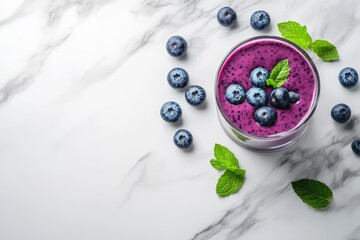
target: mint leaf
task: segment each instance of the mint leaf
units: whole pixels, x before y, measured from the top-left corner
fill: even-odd
[[[288,59],[286,59],[281,61],[272,69],[272,70],[270,74],[269,79],[266,80],[266,84],[275,88],[281,87],[286,81],[288,79],[289,71],[290,73],[290,68]]]
[[[225,170],[224,174],[220,177],[217,184],[216,189],[217,194],[222,197],[228,196],[238,191],[242,186],[244,181],[244,177],[246,173],[246,170],[240,169],[238,161],[234,154],[230,150],[223,146],[219,144],[215,144],[214,151],[214,155],[216,159],[211,159],[210,162],[213,167],[218,170]]]
[[[293,21],[289,21],[287,22],[279,23],[278,25],[278,29],[282,36],[283,37],[288,40],[293,42],[299,46],[304,50],[309,47],[312,41],[312,37],[308,34],[306,26],[302,26],[298,23]]]
[[[302,200],[304,202],[312,207],[316,209],[321,209],[326,207],[330,204],[333,194],[331,190],[328,186],[321,182],[316,180],[308,179],[302,179],[291,183],[293,188],[295,192]]]
[[[223,146],[219,144],[215,144],[214,151],[214,155],[216,159],[216,160],[221,161],[223,166],[227,169],[232,167],[239,168],[238,160],[237,159],[233,153],[230,150]]]
[[[225,168],[221,163],[221,162],[215,159],[211,159],[213,160],[210,160],[211,165],[216,169],[219,170],[224,170]]]
[[[339,56],[336,47],[332,44],[325,40],[320,40],[322,39],[314,41],[311,45],[311,48],[319,57],[325,61],[334,61],[339,59]]]
[[[219,196],[224,197],[228,196],[231,194],[235,193],[240,189],[244,182],[244,175],[239,175],[229,170],[226,170],[222,176],[220,177],[216,186],[216,191]]]

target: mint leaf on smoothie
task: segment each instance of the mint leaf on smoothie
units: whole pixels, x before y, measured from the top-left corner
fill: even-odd
[[[243,184],[245,176],[246,170],[240,168],[238,161],[234,154],[227,148],[219,144],[215,144],[214,153],[215,159],[211,159],[210,162],[213,167],[218,170],[225,170],[224,174],[219,178],[216,188],[216,191],[219,196],[224,197],[237,192]]]
[[[330,204],[333,194],[331,190],[328,186],[321,182],[316,180],[308,179],[301,179],[299,180],[291,183],[293,189],[297,195],[301,198],[303,202],[316,209],[322,209],[326,207]]]
[[[307,30],[306,26],[302,26],[298,23],[293,21],[289,21],[287,22],[279,23],[278,25],[278,29],[282,36],[283,37],[288,40],[293,42],[299,46],[304,50],[309,47],[312,41],[312,39]]]
[[[319,57],[325,61],[334,61],[339,59],[339,56],[337,50],[335,46],[329,42],[325,40],[316,40],[311,44],[311,48]]]
[[[282,86],[286,81],[288,79],[289,71],[290,73],[290,68],[288,59],[286,59],[281,61],[280,61],[272,70],[269,77],[266,81],[266,83],[268,86],[272,86],[274,88],[278,88]]]

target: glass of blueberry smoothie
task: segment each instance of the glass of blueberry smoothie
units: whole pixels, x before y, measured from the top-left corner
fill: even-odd
[[[295,44],[280,37],[268,36],[262,36],[249,39],[237,45],[228,53],[218,69],[215,85],[215,93],[219,118],[222,126],[228,136],[239,145],[252,150],[263,151],[280,150],[290,146],[297,142],[306,131],[308,122],[315,110],[319,96],[320,86],[319,76],[314,64],[306,52]]]

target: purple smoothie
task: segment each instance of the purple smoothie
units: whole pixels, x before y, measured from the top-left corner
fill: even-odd
[[[292,130],[304,121],[310,113],[317,90],[316,75],[312,66],[303,54],[297,48],[286,42],[275,39],[261,39],[254,40],[240,46],[231,52],[224,61],[219,72],[217,82],[217,90],[218,103],[220,110],[231,125],[238,130],[252,135],[264,137],[274,135]],[[249,104],[246,100],[242,103],[238,105],[234,105],[227,101],[225,94],[226,88],[231,84],[236,83],[240,84],[247,90],[253,86],[250,80],[250,74],[252,70],[258,67],[265,67],[270,73],[276,64],[284,59],[288,59],[291,70],[287,81],[283,86],[290,91],[294,91],[298,93],[300,97],[299,102],[291,105],[288,109],[275,109],[277,113],[277,118],[274,124],[269,127],[262,126],[257,123],[253,116],[256,109]],[[272,87],[266,87],[265,90],[268,96],[273,89]],[[271,106],[268,101],[267,106]]]

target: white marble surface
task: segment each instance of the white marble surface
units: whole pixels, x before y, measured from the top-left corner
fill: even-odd
[[[352,66],[359,70],[360,2],[355,0],[331,1],[324,0],[250,1],[90,0],[0,0],[0,240],[30,239],[38,240],[107,239],[136,240],[140,239],[203,240],[207,239],[348,240],[360,239],[360,159],[351,152],[350,143],[355,136],[360,136],[360,88],[349,90],[341,88],[336,76],[342,67]],[[261,9],[266,10],[272,17],[271,29],[264,34],[277,35],[276,22],[292,20],[305,24],[313,37],[327,39],[338,47],[341,60],[333,63],[324,63],[311,54],[319,70],[322,85],[320,101],[308,132],[298,144],[285,151],[269,154],[250,152],[235,145],[225,134],[218,123],[213,91],[214,78],[219,63],[230,48],[240,41],[263,33],[252,30],[249,26],[249,18],[252,12]],[[247,178],[243,187],[238,193],[227,198],[219,198],[214,191],[220,173],[212,168],[209,163],[215,142],[230,147],[247,171]],[[290,181],[304,177],[316,178],[328,184],[334,191],[334,201],[327,211],[315,211],[302,203],[289,186]],[[188,70],[192,84],[201,84],[208,92],[206,108],[197,109],[186,104],[182,92],[171,89],[166,82],[166,73],[177,65]],[[179,101],[183,109],[183,122],[174,126],[166,123],[159,116],[160,105],[167,100]],[[189,44],[186,60],[173,59],[165,52],[165,42],[173,34],[183,35]],[[351,106],[353,113],[352,125],[347,128],[334,123],[329,114],[331,107],[341,101]],[[172,135],[180,126],[188,129],[194,134],[194,149],[189,152],[180,151],[172,144]],[[215,17],[218,9],[228,4],[238,12],[238,27],[230,30],[219,25]]]

